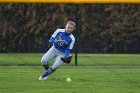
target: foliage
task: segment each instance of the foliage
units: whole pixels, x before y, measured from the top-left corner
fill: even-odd
[[[0,42],[1,42],[0,49],[1,52],[36,52],[40,51],[42,48],[43,42],[43,38],[41,37],[45,36],[48,40],[53,32],[56,30],[57,26],[64,27],[65,27],[65,25],[68,20],[72,20],[76,22],[77,24],[78,41],[78,45],[80,46],[78,49],[79,52],[96,53],[140,53],[140,49],[138,47],[140,43],[139,44],[140,36],[140,10],[139,12],[140,6],[137,4],[35,4],[5,3],[1,3],[0,6]]]

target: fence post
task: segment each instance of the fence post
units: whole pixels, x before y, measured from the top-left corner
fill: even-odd
[[[75,66],[79,65],[78,64],[77,53],[78,55],[78,49],[77,38],[77,34],[78,22],[78,4],[75,4],[75,12],[76,10],[75,14],[76,12],[75,17],[76,28],[75,31]]]

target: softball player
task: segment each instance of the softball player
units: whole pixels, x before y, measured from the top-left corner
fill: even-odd
[[[70,21],[69,20],[65,27],[65,29],[57,29],[53,34],[49,40],[49,42],[53,44],[53,45],[44,55],[41,60],[41,62],[46,71],[39,77],[39,80],[43,80],[48,78],[48,75],[52,74],[53,72],[61,66],[63,62],[62,63],[61,57],[65,58],[69,57],[70,53],[71,48],[72,49],[75,42],[75,39],[72,33],[76,27],[76,24],[74,22]],[[55,58],[55,61],[51,67],[49,67],[49,63],[48,61],[52,59]]]

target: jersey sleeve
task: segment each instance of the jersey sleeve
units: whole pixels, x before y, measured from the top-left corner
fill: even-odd
[[[65,58],[67,58],[70,54],[70,49],[67,48],[65,51],[64,59]]]
[[[71,52],[70,52],[73,47],[74,43],[75,43],[75,39],[74,36],[71,36],[72,41],[71,42],[70,44],[65,51],[65,55],[64,58],[65,58],[69,56]]]
[[[71,42],[69,48],[70,49],[72,49],[74,45],[75,41],[75,40],[74,36],[71,36],[72,41]]]
[[[52,35],[52,36],[50,37],[55,38],[59,32],[58,28]]]
[[[50,43],[54,44],[55,42],[55,38],[51,37],[49,40]]]
[[[54,44],[55,42],[55,38],[57,35],[59,31],[58,28],[52,35],[50,39],[49,40],[50,43]]]

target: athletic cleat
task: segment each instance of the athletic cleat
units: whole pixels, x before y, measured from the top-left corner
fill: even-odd
[[[40,80],[47,80],[48,78],[48,76],[44,77],[40,76],[39,79]]]
[[[44,80],[45,77],[40,76],[39,79],[40,80]]]
[[[46,80],[48,79],[48,76],[47,76],[43,79]]]

